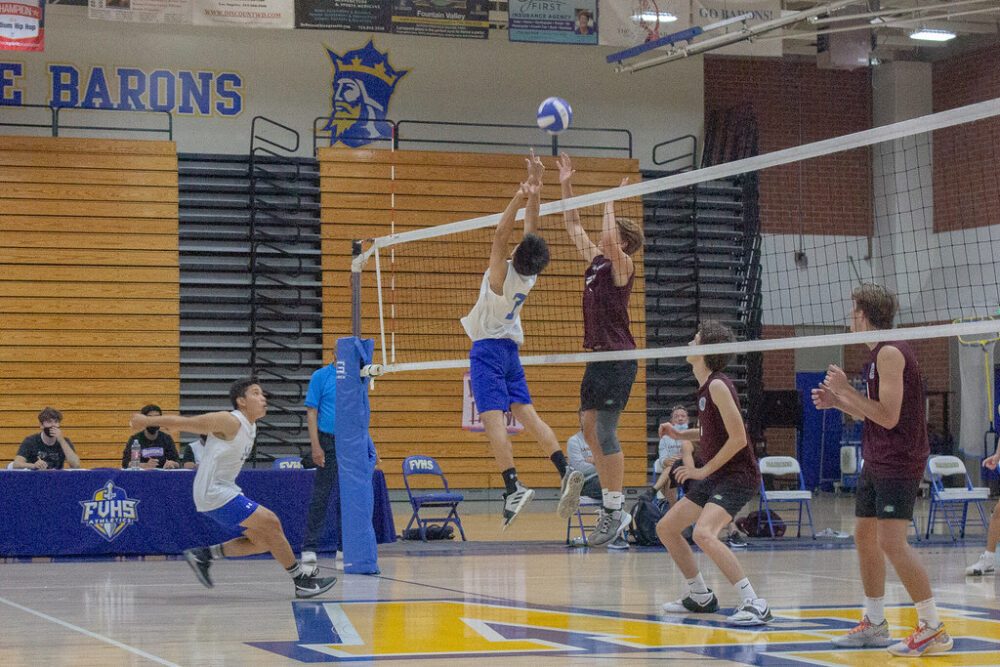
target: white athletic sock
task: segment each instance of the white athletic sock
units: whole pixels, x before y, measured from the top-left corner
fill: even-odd
[[[872,597],[864,597],[864,613],[872,624],[877,625],[881,624],[885,620],[884,609],[884,597],[870,598]]]
[[[219,544],[211,545],[209,548],[210,554],[212,559],[220,559],[224,558],[223,550],[223,546],[220,542]]]
[[[993,556],[993,560],[994,564],[1000,563],[1000,543],[998,543],[997,547],[994,552],[985,552],[989,553]]]
[[[624,496],[622,492],[613,492],[602,488],[603,507],[610,511],[614,511],[621,510],[623,506]]]
[[[695,578],[685,580],[688,587],[689,592],[694,595],[705,595],[709,593],[707,586],[704,581],[702,575],[699,571]]]
[[[298,577],[303,574],[300,564],[297,560],[294,565],[286,569],[290,576],[294,579]]]
[[[754,590],[747,577],[745,577],[734,585],[736,590],[744,602],[751,602],[757,598]]]
[[[924,622],[929,628],[937,628],[941,623],[936,608],[935,599],[932,597],[916,603],[916,607],[918,620]]]

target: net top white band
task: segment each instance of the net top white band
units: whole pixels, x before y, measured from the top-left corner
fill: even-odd
[[[986,333],[997,334],[1000,327],[1000,321],[983,320],[953,324],[947,324],[877,330],[863,332],[770,339],[694,346],[678,346],[666,348],[650,348],[620,351],[524,356],[520,358],[522,365],[575,364],[612,360],[674,358],[692,355],[741,354],[788,349],[826,347],[900,340],[909,340],[973,335]],[[469,368],[469,359],[464,359],[379,365],[372,375],[396,372],[461,368]]]
[[[540,206],[540,215],[558,214],[565,211],[682,187],[712,180],[722,179],[749,172],[853,149],[1000,115],[1000,97],[990,100],[846,135],[687,172],[547,203]],[[354,264],[360,267],[375,248],[437,237],[497,225],[502,214],[497,213],[448,224],[441,225],[374,238],[373,247],[355,259]],[[522,208],[517,214],[517,220],[523,219],[525,213]]]

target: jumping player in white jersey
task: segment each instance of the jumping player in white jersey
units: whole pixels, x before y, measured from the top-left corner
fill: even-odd
[[[134,414],[131,419],[132,429],[139,429],[155,425],[169,429],[208,434],[203,455],[195,477],[193,489],[196,509],[227,528],[242,530],[243,536],[216,545],[185,550],[184,557],[204,586],[214,587],[208,572],[213,560],[270,552],[285,568],[293,580],[296,597],[309,598],[327,591],[337,582],[336,577],[320,577],[303,572],[285,536],[279,519],[272,511],[245,497],[235,480],[252,449],[256,433],[255,422],[267,413],[267,401],[262,389],[253,378],[235,381],[230,390],[230,399],[235,409],[230,412],[212,412],[193,417]]]
[[[470,372],[473,395],[505,484],[502,530],[506,529],[534,496],[534,491],[520,484],[514,464],[513,451],[503,414],[509,409],[537,440],[562,477],[562,491],[557,513],[566,519],[578,508],[580,491],[584,481],[582,473],[567,468],[566,458],[553,431],[538,415],[534,409],[519,356],[519,346],[525,341],[520,319],[520,310],[539,273],[549,264],[549,251],[546,242],[535,234],[539,212],[543,164],[532,152],[527,160],[528,180],[519,187],[503,213],[495,231],[488,270],[484,274],[476,304],[461,323],[473,343],[470,353]],[[525,207],[524,232],[521,242],[509,254],[509,243],[514,227],[516,213],[523,203]]]

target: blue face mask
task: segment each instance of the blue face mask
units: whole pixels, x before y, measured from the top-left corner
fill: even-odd
[[[675,430],[685,430],[688,428],[688,424],[683,424],[681,425],[674,425]]]

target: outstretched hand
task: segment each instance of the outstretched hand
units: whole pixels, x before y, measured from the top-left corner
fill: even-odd
[[[569,181],[575,173],[575,171],[572,166],[570,157],[564,152],[562,152],[556,161],[557,166],[559,170],[559,177],[560,183],[565,183]]]
[[[660,423],[659,430],[659,437],[667,436],[674,439],[679,439],[680,433],[671,422]]]
[[[821,383],[818,387],[813,389],[811,393],[813,403],[816,408],[821,410],[835,408],[837,404],[837,395],[828,388],[825,383]]]
[[[543,162],[534,154],[533,147],[529,151],[529,156],[526,160],[528,175],[528,182],[541,185],[543,175],[545,168]]]
[[[538,197],[541,189],[541,184],[533,183],[529,180],[521,184],[520,188],[520,192],[524,197],[529,198],[533,196]]]

